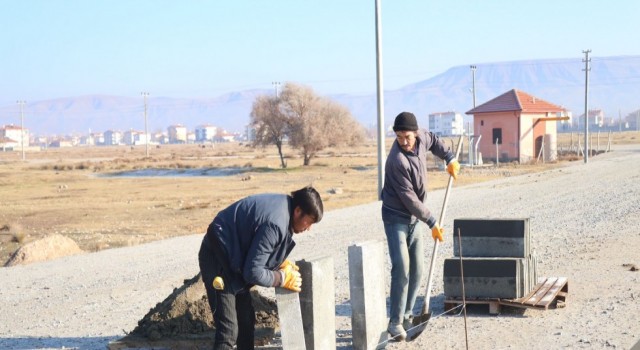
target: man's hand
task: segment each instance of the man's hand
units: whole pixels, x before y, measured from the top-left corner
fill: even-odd
[[[297,272],[299,269],[299,267],[293,262],[291,260],[285,259],[285,260],[279,267],[279,269],[283,269],[287,267],[285,266],[292,266]]]
[[[443,242],[443,238],[444,230],[440,227],[438,223],[437,223],[433,226],[432,231],[432,236],[434,240],[438,240],[441,242]]]
[[[460,165],[457,159],[455,158],[448,163],[447,168],[447,172],[456,180],[460,169]]]
[[[301,286],[302,282],[301,275],[297,270],[297,266],[293,264],[289,264],[291,265],[287,265],[280,269],[280,273],[282,274],[283,278],[281,287],[297,292],[301,292]]]

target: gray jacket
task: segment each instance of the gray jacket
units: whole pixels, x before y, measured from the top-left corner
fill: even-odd
[[[417,219],[427,223],[431,228],[436,220],[425,204],[427,193],[427,151],[448,162],[454,158],[453,154],[436,135],[423,129],[417,131],[416,152],[406,152],[394,141],[385,164],[385,179],[382,191],[382,217],[384,222],[395,223],[413,223]]]

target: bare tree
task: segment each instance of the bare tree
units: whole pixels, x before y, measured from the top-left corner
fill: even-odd
[[[286,83],[281,96],[282,111],[287,117],[290,127],[289,137],[291,146],[300,150],[303,157],[305,166],[309,165],[311,159],[317,155],[319,151],[331,146],[352,145],[364,139],[364,131],[362,127],[351,115],[347,108],[328,99],[317,96],[312,89],[291,83]]]
[[[265,147],[268,145],[275,144],[279,153],[282,169],[287,167],[282,150],[283,143],[286,138],[290,128],[290,124],[286,115],[281,112],[280,107],[280,99],[276,97],[272,97],[264,95],[257,97],[253,104],[251,114],[251,124],[255,129],[256,134],[255,136],[254,145]]]

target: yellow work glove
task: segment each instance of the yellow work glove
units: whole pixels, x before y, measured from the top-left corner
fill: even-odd
[[[460,165],[457,159],[455,158],[448,163],[447,168],[447,172],[455,179],[453,180],[457,179],[458,174],[460,169]]]
[[[432,231],[432,236],[434,240],[438,240],[441,242],[443,242],[443,238],[444,230],[440,227],[438,223],[437,223],[433,226]]]
[[[279,270],[283,278],[282,281],[281,287],[297,292],[301,292],[301,287],[302,281],[301,274],[297,270],[297,266],[291,264],[286,266]]]
[[[299,270],[299,268],[295,263],[290,260],[286,259],[279,267],[279,269],[284,269],[285,267],[290,265],[291,266],[297,271]]]

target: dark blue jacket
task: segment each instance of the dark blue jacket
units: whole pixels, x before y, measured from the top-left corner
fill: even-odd
[[[208,231],[206,239],[210,240],[210,244],[219,244],[225,257],[219,257],[228,264],[225,281],[233,292],[256,285],[268,287],[274,284],[274,272],[286,258],[294,247],[293,233],[290,227],[290,222],[293,211],[291,197],[283,194],[262,194],[247,197],[236,202],[219,213],[213,221],[214,229]]]

